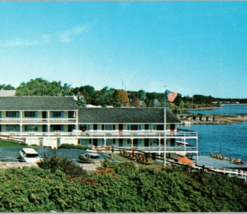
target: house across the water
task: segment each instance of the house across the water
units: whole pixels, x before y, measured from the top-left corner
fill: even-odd
[[[19,96],[7,96],[5,97],[0,97],[0,132],[2,137],[11,137],[17,139],[24,139],[27,144],[33,144],[55,148],[62,144],[79,144],[99,147],[104,147],[111,146],[125,148],[137,148],[140,150],[152,152],[166,152],[168,156],[176,154],[198,153],[198,137],[197,133],[184,130],[183,131],[177,130],[176,125],[182,124],[173,113],[168,109],[166,111],[166,126],[164,131],[164,108],[111,108],[78,108],[73,97],[35,97],[27,96],[23,97]],[[164,132],[166,137],[166,148],[164,148]],[[187,144],[187,140],[193,143],[189,147]]]

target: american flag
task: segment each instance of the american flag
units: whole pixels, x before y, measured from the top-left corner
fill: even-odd
[[[165,95],[166,100],[172,103],[176,98],[177,97],[177,93],[172,92],[168,90],[166,90]]]

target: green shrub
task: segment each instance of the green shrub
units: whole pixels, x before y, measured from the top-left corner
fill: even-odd
[[[67,144],[63,144],[59,146],[58,149],[74,149],[85,150],[89,148],[87,145],[79,145]]]
[[[58,169],[65,173],[67,175],[83,175],[84,173],[84,172],[80,166],[75,164],[74,162],[70,160],[66,157],[58,157],[55,153],[50,157],[49,157],[45,154],[43,159],[39,162],[37,163],[39,167],[46,170],[50,170],[50,172],[55,173]]]

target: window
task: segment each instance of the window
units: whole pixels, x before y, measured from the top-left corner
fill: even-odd
[[[113,139],[112,145],[113,144],[117,143],[116,142],[116,139]]]
[[[164,130],[164,125],[157,125],[157,130]]]
[[[6,131],[20,131],[20,129],[19,125],[6,125]]]
[[[104,130],[113,130],[113,125],[105,125],[104,128]]]
[[[6,111],[6,117],[12,118],[19,117],[19,112],[15,111]]]
[[[64,112],[60,111],[56,112],[58,111],[54,112],[51,112],[50,114],[52,118],[60,118],[64,116]]]
[[[51,131],[63,131],[63,125],[51,125],[50,130]]]
[[[131,125],[131,130],[138,130],[138,125]]]
[[[33,118],[38,116],[38,112],[33,111],[27,112],[27,110],[24,114],[25,117],[28,117]]]
[[[102,146],[104,146],[104,140],[103,138],[101,142]]]
[[[36,125],[25,125],[24,128],[25,131],[38,131],[38,126]]]
[[[75,112],[73,111],[69,111],[68,114],[68,118],[75,118],[76,116]]]
[[[127,139],[127,144],[131,144],[131,139]]]
[[[131,128],[132,127],[128,124],[127,126],[127,130],[130,130]]]

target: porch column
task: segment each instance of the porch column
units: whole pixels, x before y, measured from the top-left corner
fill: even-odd
[[[47,131],[49,137],[50,134],[50,111],[47,111]]]
[[[159,157],[161,153],[160,152],[161,139],[161,138],[157,139],[159,140]]]
[[[79,130],[79,124],[78,126],[79,118],[78,120],[79,116],[79,111],[75,111],[76,117],[76,130]]]
[[[19,111],[20,119],[20,134],[22,134],[22,111]]]
[[[104,138],[104,147],[108,146],[106,144],[106,138]]]
[[[197,163],[198,161],[198,136],[196,139],[196,144],[197,156]]]

